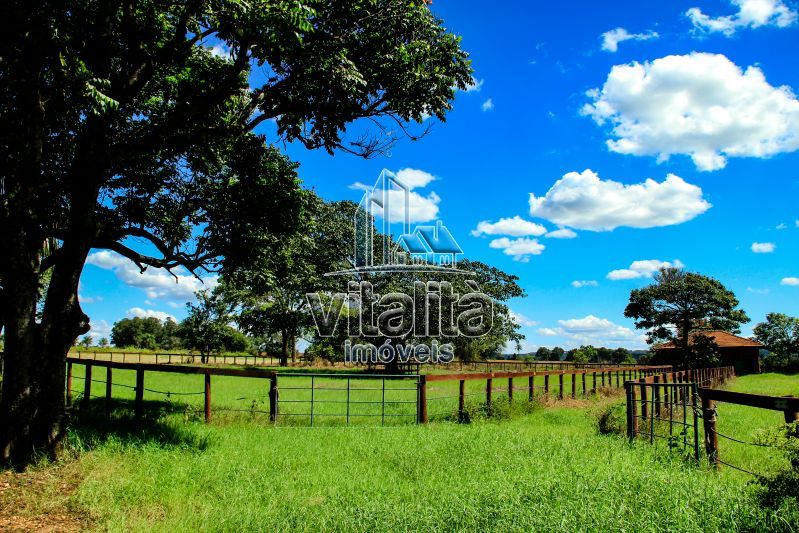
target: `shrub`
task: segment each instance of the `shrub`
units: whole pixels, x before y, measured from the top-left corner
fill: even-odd
[[[598,427],[599,433],[605,435],[615,434],[620,435],[626,434],[626,405],[622,403],[617,403],[609,406],[604,409],[597,415]]]

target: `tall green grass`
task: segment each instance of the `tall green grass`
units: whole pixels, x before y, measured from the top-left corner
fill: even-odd
[[[278,427],[244,416],[223,419],[207,425],[182,414],[165,414],[141,426],[132,425],[123,412],[109,422],[99,412],[82,420],[70,431],[69,448],[81,452],[79,462],[85,477],[77,492],[67,497],[71,507],[89,515],[97,529],[116,531],[411,530],[621,530],[632,531],[679,530],[683,531],[784,529],[790,515],[758,508],[747,477],[714,473],[642,442],[631,446],[623,436],[600,436],[590,409],[555,407],[530,411],[508,421],[481,420],[471,424],[439,422],[427,426],[359,427]],[[235,404],[237,397],[266,393],[266,381],[214,377],[214,402]],[[788,393],[795,382],[774,375],[737,379],[734,388]],[[739,425],[726,430],[741,433],[769,425],[778,420],[720,408],[720,419]],[[148,378],[147,387],[202,391],[202,377],[164,375]],[[458,389],[455,382],[452,389],[440,388],[432,396],[445,396]],[[497,406],[507,403],[498,392]],[[755,458],[755,467],[767,459]]]

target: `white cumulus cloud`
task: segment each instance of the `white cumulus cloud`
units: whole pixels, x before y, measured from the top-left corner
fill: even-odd
[[[759,242],[754,242],[751,246],[751,251],[755,253],[761,254],[772,253],[776,249],[776,245],[774,243],[766,242],[763,243]]]
[[[105,338],[110,341],[111,330],[112,328],[108,322],[104,320],[90,320],[90,330],[87,335],[91,336],[93,339],[93,344],[96,345],[98,344],[101,338]]]
[[[546,238],[565,239],[572,239],[578,237],[577,233],[570,229],[566,228],[560,228],[562,229],[555,230],[548,232],[545,236]]]
[[[688,221],[708,210],[712,206],[703,197],[703,192],[699,187],[688,183],[678,176],[671,174],[662,182],[649,179],[642,183],[627,185],[611,180],[602,180],[593,170],[587,169],[581,173],[570,172],[557,181],[544,196],[538,197],[530,193],[530,215],[546,219],[559,225],[594,231],[608,231],[623,226],[638,228],[647,228],[672,225]]]
[[[511,310],[510,311],[510,316],[515,322],[521,326],[530,327],[538,326],[538,322],[530,319],[521,313],[517,313]]]
[[[211,289],[217,285],[218,280],[217,276],[204,277],[201,281],[183,269],[175,269],[176,277],[165,270],[150,267],[143,274],[136,265],[126,258],[114,252],[106,250],[102,250],[89,255],[86,262],[97,267],[113,271],[117,278],[126,284],[144,290],[147,298],[157,299],[186,300],[193,299],[196,291],[204,289]]]
[[[503,250],[503,254],[513,257],[514,261],[529,262],[530,256],[539,255],[547,248],[537,240],[523,237],[522,238],[510,239],[506,237],[502,237],[497,239],[492,240],[489,244],[491,248]]]
[[[659,38],[659,33],[653,31],[649,31],[641,33],[629,33],[624,27],[619,27],[601,34],[602,42],[602,50],[614,53],[618,51],[618,44],[622,42],[630,40],[641,41]]]
[[[542,225],[523,219],[518,215],[511,218],[503,218],[496,222],[484,221],[479,222],[476,229],[471,232],[473,236],[478,237],[484,235],[505,235],[517,237],[526,236],[540,236],[547,233],[547,229]]]
[[[595,280],[575,280],[571,282],[572,287],[577,288],[590,287],[594,287],[598,286],[598,282]]]
[[[789,86],[775,87],[769,84],[760,68],[751,66],[743,70],[723,55],[696,52],[686,55],[672,55],[649,62],[613,66],[602,88],[591,90],[587,94],[591,100],[581,111],[600,125],[610,123],[612,138],[606,142],[610,150],[618,153],[643,156],[657,156],[659,161],[665,161],[672,155],[681,154],[690,156],[698,169],[705,171],[717,170],[726,166],[728,157],[750,157],[763,158],[799,149],[799,102]]]
[[[482,103],[481,108],[483,112],[489,111],[494,109],[494,105],[493,100],[490,98],[488,99]]]
[[[650,278],[662,268],[683,268],[684,264],[678,259],[671,262],[653,259],[649,260],[639,260],[632,263],[629,268],[614,270],[607,274],[607,279],[614,280],[624,280],[646,278]]]
[[[562,337],[574,345],[591,344],[597,346],[617,346],[640,347],[645,344],[643,336],[628,328],[617,324],[607,319],[592,315],[588,315],[582,318],[567,319],[558,321],[559,326],[555,328],[542,328],[538,330],[539,335],[553,337],[558,336]]]
[[[134,307],[127,310],[126,315],[130,318],[155,318],[163,322],[169,319],[177,322],[176,317],[163,311],[149,309],[145,309],[138,307]]]
[[[758,28],[764,26],[775,26],[781,28],[787,27],[795,23],[797,19],[797,12],[793,10],[781,0],[731,0],[732,5],[738,7],[738,12],[734,14],[715,17],[708,16],[698,7],[691,8],[685,13],[697,30],[713,33],[720,32],[728,36],[733,35],[740,28]]]
[[[781,285],[792,286],[799,286],[799,278],[795,277],[786,277],[781,280]]]

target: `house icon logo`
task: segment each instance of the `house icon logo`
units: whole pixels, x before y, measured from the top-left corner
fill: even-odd
[[[354,268],[327,274],[332,275],[389,272],[437,272],[469,275],[473,273],[458,268],[458,259],[464,252],[446,225],[439,219],[432,224],[411,227],[411,189],[393,173],[384,169],[373,187],[365,191],[353,218],[354,240]],[[402,224],[402,230],[396,238],[392,233],[392,224]],[[376,232],[378,217],[382,231]]]

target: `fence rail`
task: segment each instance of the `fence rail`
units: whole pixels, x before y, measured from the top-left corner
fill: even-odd
[[[483,372],[508,371],[536,371],[582,369],[631,369],[645,366],[634,363],[578,363],[571,361],[534,361],[512,360],[486,360],[469,362],[457,361],[442,364],[428,365],[437,368],[445,368],[449,370]],[[191,364],[201,358],[201,354],[173,352],[146,352],[126,350],[121,351],[83,350],[78,349],[70,352],[70,357],[85,360],[142,364],[146,363],[167,364]],[[269,355],[212,354],[207,356],[207,362],[211,364],[226,364],[270,367],[280,365],[281,358]],[[374,369],[380,364],[344,361],[340,363],[343,367]],[[404,370],[419,373],[421,364],[404,364]]]

